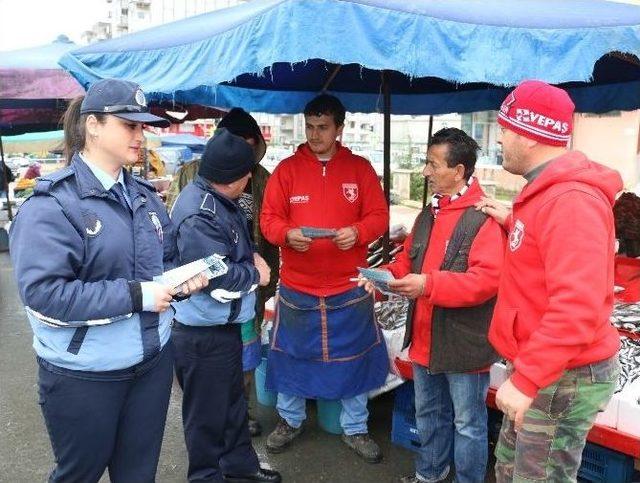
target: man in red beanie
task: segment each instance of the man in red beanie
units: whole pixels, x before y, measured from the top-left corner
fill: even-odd
[[[495,217],[509,233],[508,247],[498,293],[498,299],[489,333],[490,342],[508,362],[509,379],[497,390],[496,403],[505,414],[496,451],[496,481],[575,481],[587,435],[594,422],[597,412],[605,407],[612,395],[619,370],[617,356],[619,337],[609,322],[613,300],[614,223],[612,209],[616,193],[622,189],[621,177],[617,172],[587,159],[583,153],[568,150],[566,146],[571,136],[574,105],[566,91],[539,81],[525,81],[506,97],[498,113],[505,170],[525,177],[527,184],[515,199],[511,212],[492,200],[483,199],[476,207]]]

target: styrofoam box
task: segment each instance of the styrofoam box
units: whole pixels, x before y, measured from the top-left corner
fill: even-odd
[[[640,437],[640,404],[637,402],[640,397],[640,379],[629,386],[624,388],[619,394],[619,399],[618,418],[617,429],[622,432],[638,437]]]
[[[617,428],[618,420],[620,398],[620,394],[614,394],[604,411],[598,413],[595,422],[599,425],[604,426],[612,428]]]
[[[496,362],[491,366],[490,371],[490,387],[497,389],[507,380],[507,375],[506,364],[500,362]]]

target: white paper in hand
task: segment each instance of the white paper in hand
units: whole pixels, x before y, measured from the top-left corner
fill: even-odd
[[[372,283],[377,290],[384,294],[389,295],[397,295],[391,289],[388,285],[388,281],[395,280],[395,278],[392,273],[387,270],[378,269],[362,268],[359,267],[358,270],[361,276],[365,278]]]
[[[308,238],[333,238],[337,235],[337,231],[334,229],[323,228],[313,227],[301,227],[302,235]]]
[[[173,288],[177,288],[183,283],[201,273],[204,273],[209,280],[218,277],[227,273],[228,269],[227,265],[223,262],[223,256],[215,254],[178,267],[163,273],[163,275],[154,278],[154,281]]]

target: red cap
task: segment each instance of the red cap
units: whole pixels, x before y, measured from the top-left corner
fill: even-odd
[[[535,80],[521,82],[506,98],[501,105],[498,115],[498,123],[505,128],[512,130],[521,135],[542,143],[555,146],[566,146],[570,138],[572,130],[572,119],[575,106],[566,91],[543,82]]]

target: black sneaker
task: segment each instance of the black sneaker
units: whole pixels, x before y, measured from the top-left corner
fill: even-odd
[[[382,453],[377,443],[370,437],[368,433],[362,433],[364,434],[347,435],[343,434],[341,438],[343,442],[353,450],[368,463],[379,463],[382,459]]]
[[[291,443],[291,442],[303,432],[303,424],[298,428],[294,428],[287,423],[285,419],[280,418],[275,428],[269,436],[267,437],[266,446],[267,451],[271,453],[279,453],[285,450]]]

